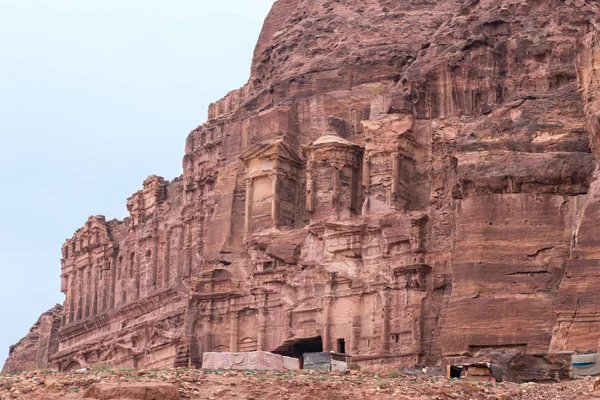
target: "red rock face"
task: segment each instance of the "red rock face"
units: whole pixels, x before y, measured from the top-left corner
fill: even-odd
[[[50,356],[58,350],[58,338],[57,333],[60,326],[60,319],[63,309],[61,305],[56,305],[55,307],[43,314],[30,330],[26,337],[10,348],[9,355],[2,369],[3,374],[17,373],[26,370],[51,367],[53,366],[49,361]]]
[[[203,352],[267,350],[297,356],[306,351],[344,350],[361,366],[428,364],[498,353],[543,353],[551,350],[598,350],[599,338],[585,333],[600,331],[594,316],[600,309],[594,290],[596,185],[594,150],[598,135],[598,31],[592,21],[599,13],[598,7],[583,0],[373,1],[276,1],[258,41],[249,83],[209,107],[209,121],[191,132],[186,143],[182,177],[169,182],[153,175],[127,203],[132,217],[117,222],[94,216],[63,246],[62,287],[66,300],[58,338],[61,347],[48,358],[62,369],[105,363],[120,367],[200,366]]]

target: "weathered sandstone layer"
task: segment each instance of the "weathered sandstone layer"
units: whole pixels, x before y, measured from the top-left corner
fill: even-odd
[[[2,373],[15,373],[34,368],[45,368],[54,366],[50,358],[58,349],[58,331],[60,327],[60,319],[63,309],[62,305],[57,305],[43,314],[33,326],[27,335],[16,344],[10,347],[9,355],[2,369]]]
[[[62,289],[66,298],[58,332],[59,349],[43,360],[65,370],[101,363],[122,367],[200,366],[203,352],[267,350],[299,357],[305,351],[335,350],[349,353],[353,363],[365,366],[429,364],[501,353],[507,364],[532,365],[543,359],[523,358],[553,350],[600,350],[600,298],[596,291],[600,250],[596,223],[600,218],[599,189],[595,177],[600,129],[600,37],[595,21],[600,12],[594,2],[582,0],[277,0],[265,23],[255,51],[250,82],[209,107],[209,121],[191,132],[186,142],[182,176],[170,182],[152,175],[127,202],[130,217],[120,221],[94,216],[62,247]]]

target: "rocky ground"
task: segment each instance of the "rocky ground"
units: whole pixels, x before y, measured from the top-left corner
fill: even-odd
[[[84,373],[60,373],[48,371],[33,371],[15,375],[0,375],[0,399],[72,400],[86,398],[99,383],[113,385],[119,388],[144,387],[144,392],[129,391],[128,398],[146,400],[169,400],[177,397],[175,387],[182,399],[234,399],[257,400],[294,399],[302,400],[319,399],[339,400],[360,399],[394,399],[398,400],[439,399],[587,399],[600,397],[600,392],[590,392],[591,379],[566,381],[548,384],[480,383],[446,379],[439,377],[405,375],[395,371],[379,374],[352,371],[346,374],[326,373],[307,371],[264,372],[260,371],[204,371],[181,369],[162,369],[158,370],[126,371],[122,370],[91,371]],[[159,388],[173,388],[174,398],[156,394]],[[101,400],[109,400],[103,395]]]

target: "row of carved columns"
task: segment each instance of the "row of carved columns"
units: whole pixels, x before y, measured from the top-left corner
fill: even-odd
[[[190,219],[180,226],[167,228],[162,238],[156,228],[147,246],[142,246],[138,242],[133,246],[122,251],[118,257],[111,252],[107,255],[90,252],[85,259],[73,260],[74,264],[70,272],[63,275],[61,283],[66,294],[66,305],[67,313],[64,320],[66,324],[85,319],[137,300],[163,287],[169,287],[173,279],[189,277],[199,266],[195,264],[193,254],[201,251],[200,239],[202,235],[201,228],[196,219]],[[172,259],[173,251],[172,247],[173,239],[177,240],[176,249],[176,260]]]

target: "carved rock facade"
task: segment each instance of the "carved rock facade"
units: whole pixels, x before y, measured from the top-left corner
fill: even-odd
[[[537,0],[315,1],[277,0],[258,41],[250,83],[209,107],[209,121],[191,132],[186,143],[182,177],[169,182],[153,175],[126,204],[132,216],[120,222],[93,216],[63,247],[62,289],[67,296],[58,336],[59,348],[49,359],[63,370],[104,362],[119,367],[200,366],[203,352],[267,350],[297,356],[307,351],[336,350],[351,354],[353,363],[365,366],[430,364],[497,351],[543,353],[552,350],[598,350],[600,303],[594,291],[596,256],[596,162],[589,144],[598,141],[597,95],[598,31],[593,22],[600,10],[585,0]]]

